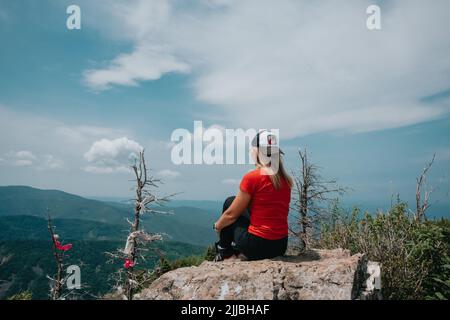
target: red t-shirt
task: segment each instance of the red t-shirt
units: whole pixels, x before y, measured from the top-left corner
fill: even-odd
[[[288,183],[282,178],[281,187],[277,190],[274,188],[269,175],[261,174],[261,169],[256,169],[246,174],[243,178],[240,184],[240,189],[245,192],[251,195],[250,212],[250,224],[248,232],[259,237],[271,240],[276,240],[284,238],[288,236],[288,216],[291,193],[291,189]]]

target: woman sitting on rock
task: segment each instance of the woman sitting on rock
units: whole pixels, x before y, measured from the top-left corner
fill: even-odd
[[[256,260],[276,257],[284,254],[287,248],[288,240],[288,214],[291,195],[292,179],[285,171],[281,158],[282,152],[279,148],[276,136],[268,131],[262,131],[256,135],[252,142],[251,155],[256,165],[256,169],[246,174],[243,178],[237,195],[226,199],[224,203],[222,215],[214,225],[214,229],[220,234],[220,240],[216,244],[216,261],[221,261],[242,254],[249,260]]]

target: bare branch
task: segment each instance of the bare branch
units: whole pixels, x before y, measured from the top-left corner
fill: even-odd
[[[55,259],[56,267],[57,271],[56,272],[56,278],[54,279],[48,276],[46,277],[51,280],[50,289],[50,295],[53,300],[56,300],[60,299],[62,290],[63,282],[62,271],[63,273],[63,253],[58,252],[57,245],[57,236],[54,231],[50,214],[49,209],[47,209],[47,226],[51,237],[53,254]]]
[[[419,177],[416,178],[417,183],[416,184],[416,214],[415,219],[419,222],[426,219],[426,212],[430,205],[429,201],[431,195],[434,190],[433,188],[426,189],[426,181],[428,172],[431,168],[435,160],[436,154],[434,154],[431,161],[426,164]],[[423,202],[422,199],[422,192],[423,194]],[[423,192],[423,187],[425,189]]]
[[[300,162],[300,167],[298,171],[293,173],[294,185],[294,200],[291,206],[298,214],[298,223],[299,231],[291,232],[300,240],[300,248],[305,250],[309,249],[314,226],[318,216],[326,215],[326,213],[322,206],[334,200],[337,195],[343,195],[348,189],[338,186],[336,180],[323,180],[319,172],[319,167],[311,163],[308,158],[307,149],[298,151]]]
[[[117,281],[116,288],[125,299],[132,300],[134,293],[148,278],[143,271],[135,268],[139,260],[145,261],[144,253],[148,251],[144,246],[154,241],[162,240],[162,234],[150,234],[144,231],[141,226],[141,218],[144,213],[161,214],[172,214],[170,212],[154,209],[151,205],[161,205],[169,200],[173,195],[159,197],[150,189],[158,187],[161,181],[149,175],[143,150],[139,155],[135,162],[131,167],[135,177],[134,181],[135,185],[134,191],[135,191],[133,220],[126,219],[130,225],[130,229],[124,249],[111,253],[106,254],[112,259],[123,259],[125,270],[121,269],[116,275]]]

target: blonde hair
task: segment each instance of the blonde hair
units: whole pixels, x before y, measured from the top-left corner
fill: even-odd
[[[264,164],[260,161],[259,150],[257,152],[255,161],[258,168],[259,167],[265,169],[269,176],[273,185],[276,190],[280,189],[283,180],[285,180],[291,189],[293,185],[293,180],[291,176],[288,174],[284,167],[283,161],[281,156],[282,155],[278,154],[278,170],[274,173],[271,169],[271,163],[265,164],[267,165]]]

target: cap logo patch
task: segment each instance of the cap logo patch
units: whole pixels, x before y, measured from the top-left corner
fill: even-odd
[[[273,135],[268,135],[267,139],[268,141],[268,145],[275,145],[277,144],[276,139],[277,138]]]

